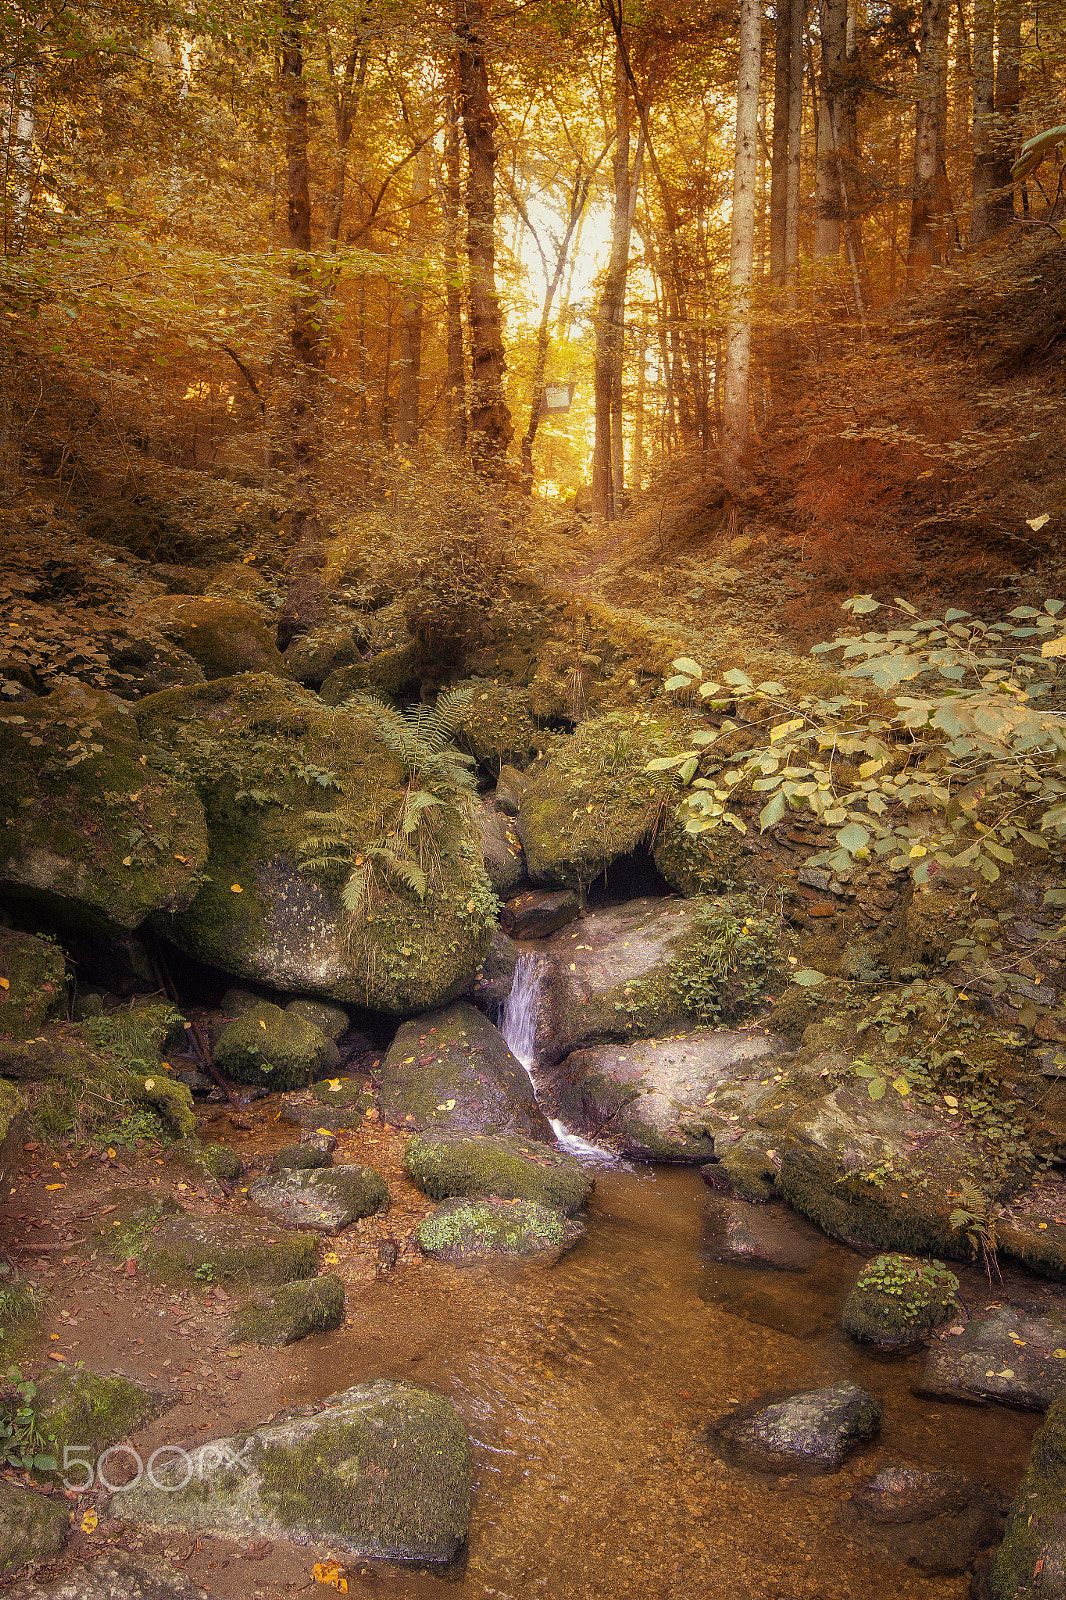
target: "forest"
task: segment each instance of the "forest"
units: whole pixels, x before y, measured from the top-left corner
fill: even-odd
[[[1066,13],[1042,0],[608,0],[2,0],[0,38],[0,1591],[16,1600],[268,1600],[329,1590],[383,1599],[654,1600],[1047,1600],[1066,1568]]]

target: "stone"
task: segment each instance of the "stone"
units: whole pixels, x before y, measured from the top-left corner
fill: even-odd
[[[285,1008],[286,1012],[296,1016],[311,1026],[316,1028],[329,1040],[336,1043],[349,1028],[350,1020],[348,1013],[343,1007],[322,1000],[303,998],[290,1001]]]
[[[574,890],[542,891],[524,891],[506,902],[501,913],[501,928],[513,940],[529,940],[546,938],[568,924],[577,920],[581,911],[580,898]]]
[[[187,1155],[191,1164],[216,1180],[225,1183],[235,1183],[244,1173],[244,1163],[238,1154],[228,1146],[213,1144],[200,1145],[195,1141],[190,1140]]]
[[[296,1013],[265,1002],[260,1002],[242,1013],[222,1029],[213,1049],[214,1064],[226,1078],[282,1091],[305,1086],[327,1068],[330,1041],[314,1026]]]
[[[485,1197],[526,1200],[572,1214],[587,1204],[594,1183],[576,1157],[544,1143],[500,1136],[450,1137],[413,1138],[407,1145],[403,1164],[418,1187],[435,1201],[453,1197]]]
[[[70,1506],[64,1498],[47,1496],[0,1478],[0,1575],[7,1575],[31,1560],[42,1560],[57,1553],[67,1541]]]
[[[820,1472],[836,1470],[857,1446],[875,1436],[881,1425],[881,1407],[874,1397],[853,1383],[842,1381],[822,1389],[797,1394],[777,1403],[757,1409],[745,1408],[712,1424],[712,1432],[731,1456],[767,1471],[786,1472],[801,1470]]]
[[[351,1100],[347,1106],[325,1106],[314,1100],[306,1100],[290,1097],[283,1100],[279,1115],[283,1120],[295,1124],[310,1133],[320,1130],[328,1133],[358,1128],[364,1124],[368,1112],[374,1109],[374,1095],[368,1089],[360,1088],[356,1097]]]
[[[485,870],[495,893],[501,897],[510,894],[526,880],[525,862],[521,844],[514,822],[489,799],[483,799],[477,808],[477,821]]]
[[[465,1428],[445,1396],[380,1379],[332,1396],[321,1408],[230,1438],[211,1441],[194,1451],[194,1473],[184,1486],[156,1488],[145,1478],[121,1495],[121,1514],[126,1520],[146,1527],[239,1539],[297,1538],[317,1549],[362,1558],[445,1566],[456,1558],[466,1538],[470,1504],[470,1458]],[[180,1460],[175,1466],[175,1484],[181,1485],[188,1468]]]
[[[55,1440],[54,1453],[61,1462],[65,1445],[84,1447],[85,1453],[96,1456],[110,1445],[126,1439],[173,1404],[176,1397],[150,1389],[122,1376],[101,1374],[84,1367],[49,1375],[39,1383],[35,1403],[39,1426],[44,1436]]]
[[[848,1536],[876,1554],[938,1575],[966,1571],[980,1552],[996,1542],[1002,1533],[1003,1513],[998,1496],[984,1485],[951,1471],[928,1470],[908,1465],[889,1465],[859,1487],[842,1509],[844,1526]]]
[[[0,1034],[24,1039],[37,1035],[44,1024],[65,1010],[67,990],[66,961],[63,951],[52,941],[35,937],[11,928],[0,927],[0,976],[7,979],[6,987],[0,985]]]
[[[847,1297],[842,1316],[843,1330],[857,1340],[886,1348],[908,1348],[964,1315],[958,1278],[939,1261],[925,1261],[897,1254],[881,1254],[864,1266]]]
[[[1046,1410],[1066,1387],[1066,1310],[1043,1311],[1007,1305],[971,1318],[960,1334],[946,1334],[929,1348],[916,1387],[919,1394],[987,1404],[992,1401],[1032,1410]]]
[[[461,1001],[444,1010],[429,1013],[402,1025],[380,1066],[380,1108],[387,1121],[418,1132],[503,1133],[554,1141],[550,1125],[538,1106],[530,1079],[495,1027],[475,1008]]]
[[[711,1245],[716,1259],[750,1263],[786,1271],[806,1271],[824,1248],[824,1238],[807,1222],[779,1204],[771,1206],[756,1206],[743,1202],[717,1201],[709,1207],[709,1232]]]
[[[471,997],[474,1003],[487,1012],[491,1018],[498,1018],[512,990],[515,972],[520,952],[512,940],[498,928],[477,972]]]
[[[208,1594],[183,1574],[155,1558],[149,1565],[119,1549],[52,1582],[24,1581],[7,1593],[6,1600],[210,1600]]]
[[[333,1235],[360,1219],[384,1208],[388,1201],[388,1188],[383,1178],[370,1167],[351,1165],[318,1170],[289,1170],[265,1176],[249,1187],[249,1199],[284,1225]]]
[[[366,646],[366,634],[363,628],[351,622],[332,621],[322,624],[307,633],[297,636],[285,651],[284,660],[293,677],[302,684],[318,689],[333,672],[353,665],[361,661],[361,650]]]
[[[296,1342],[314,1333],[329,1331],[343,1325],[345,1309],[345,1290],[342,1282],[336,1275],[324,1275],[279,1286],[272,1291],[259,1290],[237,1309],[230,1337],[236,1342],[279,1348]]]
[[[467,679],[456,682],[455,689],[471,691],[455,706],[454,741],[475,759],[481,772],[493,777],[505,770],[526,767],[544,740],[539,724],[532,714],[530,690],[523,686],[484,679]]]
[[[311,1129],[302,1131],[300,1138],[300,1146],[307,1146],[330,1156],[336,1151],[338,1140],[334,1134],[324,1129]]]
[[[519,815],[522,798],[528,787],[529,781],[523,772],[511,765],[506,764],[501,767],[495,791],[495,799],[497,807],[508,816],[514,818]]]
[[[332,1165],[331,1151],[324,1147],[325,1141],[320,1137],[314,1141],[310,1140],[284,1146],[274,1152],[271,1161],[271,1171],[276,1172],[291,1170],[314,1170],[326,1168]],[[336,1142],[333,1138],[332,1143],[335,1148]]]
[[[514,1200],[452,1198],[446,1201],[416,1228],[415,1237],[424,1254],[459,1263],[487,1256],[534,1256],[549,1253],[554,1258],[584,1235],[584,1227],[560,1211],[525,1200]]]
[[[200,667],[206,680],[217,680],[244,673],[268,673],[277,678],[289,678],[290,670],[277,647],[276,637],[255,608],[233,600],[174,597],[160,609],[160,620],[165,630]]]
[[[625,1045],[605,1044],[578,1050],[540,1073],[542,1094],[552,1112],[570,1128],[625,1155],[645,1160],[709,1162],[724,1144],[771,1093],[775,1058],[782,1049],[782,1041],[766,1033],[706,1028],[659,1038],[629,1040]]]
[[[1031,1270],[1060,1281],[1066,1279],[1066,1178],[1059,1169],[1036,1175],[1029,1187],[1009,1197],[996,1221],[997,1246],[1002,1253],[1020,1261]],[[1049,1109],[1045,1094],[1044,1112]]]
[[[182,1281],[195,1278],[197,1270],[215,1282],[234,1281],[270,1285],[313,1276],[317,1270],[318,1238],[311,1232],[282,1232],[252,1217],[197,1217],[182,1215],[170,1219],[152,1234],[146,1254],[146,1266],[164,1280]]]
[[[1025,1474],[1010,1508],[1004,1540],[994,1559],[991,1571],[991,1590],[994,1600],[1061,1600],[1066,1594],[1066,1393],[1055,1400],[1033,1442]]]

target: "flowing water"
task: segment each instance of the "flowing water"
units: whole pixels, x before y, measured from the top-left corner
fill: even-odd
[[[550,1270],[539,1264],[458,1266],[429,1261],[373,1286],[350,1306],[350,1324],[327,1339],[303,1345],[298,1399],[317,1398],[373,1375],[413,1380],[451,1396],[473,1439],[474,1491],[468,1559],[451,1582],[419,1572],[351,1570],[348,1592],[399,1600],[595,1600],[724,1597],[743,1600],[962,1600],[968,1589],[963,1577],[929,1577],[858,1550],[845,1536],[840,1513],[853,1489],[882,1465],[898,1462],[951,1467],[1011,1491],[1019,1479],[1038,1418],[1022,1413],[919,1400],[911,1393],[921,1357],[866,1353],[839,1332],[840,1308],[861,1260],[778,1207],[772,1208],[808,1263],[803,1271],[780,1271],[719,1259],[724,1202],[690,1169],[614,1166],[598,1169],[585,1239]],[[880,1438],[826,1478],[772,1477],[739,1470],[716,1459],[706,1425],[741,1402],[843,1379],[858,1381],[882,1400],[884,1419]],[[534,957],[503,1026],[530,1062],[537,979]],[[997,1298],[976,1273],[965,1275],[968,1304],[977,1308]]]

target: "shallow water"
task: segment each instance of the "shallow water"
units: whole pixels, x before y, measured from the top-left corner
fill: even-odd
[[[866,1354],[839,1331],[839,1309],[862,1258],[812,1234],[813,1260],[802,1273],[716,1260],[712,1215],[721,1205],[691,1169],[599,1170],[587,1237],[555,1266],[454,1266],[429,1261],[377,1285],[349,1306],[350,1325],[328,1339],[305,1344],[299,1400],[312,1400],[374,1375],[410,1379],[450,1395],[474,1440],[475,1484],[469,1555],[465,1570],[451,1585],[423,1574],[352,1570],[350,1593],[419,1600],[424,1596],[510,1600],[727,1595],[744,1600],[858,1600],[890,1593],[899,1599],[964,1596],[965,1579],[933,1578],[870,1556],[848,1542],[839,1524],[839,1507],[856,1484],[890,1461],[950,1467],[1012,1491],[1021,1474],[1038,1418],[1009,1410],[917,1400],[910,1392],[921,1358]],[[880,1439],[851,1458],[842,1472],[820,1478],[761,1476],[721,1464],[707,1444],[706,1424],[736,1403],[848,1377],[880,1397],[885,1415]],[[992,1302],[987,1283],[974,1273],[965,1287],[971,1309]]]

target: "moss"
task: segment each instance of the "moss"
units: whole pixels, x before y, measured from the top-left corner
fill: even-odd
[[[759,1150],[734,1148],[723,1152],[715,1167],[725,1175],[731,1190],[737,1197],[750,1203],[765,1203],[772,1199],[776,1191],[776,1172],[764,1152]]]
[[[527,1200],[572,1213],[580,1209],[589,1198],[594,1184],[577,1159],[549,1146],[515,1138],[485,1137],[410,1140],[405,1153],[405,1169],[423,1192],[436,1201],[452,1197],[486,1196]]]
[[[0,1183],[5,1197],[13,1181],[21,1159],[21,1146],[27,1123],[27,1102],[15,1085],[0,1078]]]
[[[195,1133],[197,1122],[191,1092],[184,1084],[171,1080],[160,1074],[154,1074],[141,1078],[139,1093],[158,1115],[169,1132],[177,1138],[189,1138]]]
[[[550,1128],[536,1101],[530,1080],[497,1030],[482,1013],[463,1001],[439,1011],[426,1014],[401,1026],[382,1063],[379,1096],[381,1111],[388,1120],[416,1131],[517,1134],[550,1139]]]
[[[191,1093],[185,1085],[168,1078],[159,1054],[159,1047],[183,1020],[168,1004],[153,1004],[89,1019],[84,1025],[87,1034],[98,1048],[126,1069],[125,1092],[131,1104],[150,1108],[158,1117],[161,1125],[172,1137],[187,1138],[195,1133],[196,1119]]]
[[[230,600],[189,598],[168,601],[166,629],[198,664],[207,680],[226,678],[238,673],[269,673],[282,679],[292,675],[277,647],[276,639],[254,608]]]
[[[268,1284],[281,1284],[314,1276],[317,1269],[318,1240],[314,1234],[303,1232],[284,1232],[248,1218],[202,1218],[179,1216],[164,1224],[152,1237],[145,1262],[151,1271],[166,1281],[189,1281],[200,1271],[211,1275],[212,1280]]]
[[[493,777],[498,776],[503,765],[524,769],[543,744],[543,735],[531,709],[530,693],[527,689],[480,679],[468,679],[456,684],[455,688],[468,688],[473,692],[459,708],[455,726],[455,742],[475,759],[482,770]]]
[[[8,928],[0,928],[0,976],[7,979],[7,987],[0,987],[0,1034],[24,1039],[37,1034],[43,1024],[64,1009],[66,997],[66,961],[63,951],[53,942]]]
[[[228,1183],[236,1182],[244,1172],[244,1164],[239,1155],[227,1146],[213,1143],[201,1144],[194,1140],[190,1140],[187,1148],[190,1163],[216,1180]]]
[[[673,889],[686,896],[704,894],[732,887],[748,874],[747,860],[742,851],[740,837],[731,826],[726,825],[694,835],[686,831],[680,811],[676,805],[668,805],[654,837],[652,852],[656,867]]]
[[[361,1112],[372,1099],[368,1094],[364,1083],[357,1078],[343,1077],[321,1080],[311,1086],[311,1092],[314,1098],[319,1104],[335,1109],[358,1108]]]
[[[345,1292],[343,1282],[333,1274],[282,1285],[270,1295],[259,1294],[237,1309],[231,1335],[235,1341],[274,1347],[289,1345],[313,1333],[329,1331],[342,1325],[345,1311]]]
[[[1044,1423],[1034,1440],[1027,1469],[1009,1513],[1005,1538],[992,1563],[991,1587],[994,1600],[1047,1600],[1048,1596],[1062,1593],[1060,1576],[1066,1567],[1066,1390],[1050,1406]]]
[[[844,1330],[855,1339],[887,1347],[899,1347],[914,1343],[962,1313],[958,1278],[938,1261],[925,1261],[897,1254],[878,1255],[864,1267],[848,1295],[842,1318]]]
[[[331,1158],[328,1151],[311,1144],[290,1144],[275,1151],[271,1163],[271,1171],[294,1170],[314,1170],[331,1166]]]
[[[359,1219],[373,1214],[388,1206],[389,1192],[385,1180],[373,1168],[355,1165],[316,1169],[288,1168],[264,1177],[251,1186],[248,1197],[256,1204],[288,1226],[299,1223],[326,1233],[335,1233]]]
[[[524,1256],[547,1252],[557,1252],[575,1241],[585,1231],[579,1225],[568,1221],[563,1212],[525,1200],[505,1201],[486,1199],[453,1198],[444,1202],[433,1215],[419,1224],[414,1235],[425,1254],[456,1261],[490,1255]]]
[[[321,1000],[305,999],[297,999],[289,1003],[285,1009],[317,1029],[329,1039],[335,1042],[348,1030],[350,1020],[347,1012],[341,1007]]]
[[[296,1013],[268,1003],[259,1003],[243,1013],[223,1029],[216,1043],[213,1054],[215,1064],[224,1075],[241,1082],[253,1083],[281,1091],[304,1087],[318,1075],[329,1054],[329,1042],[319,1030]]]
[[[0,1281],[0,1360],[8,1364],[32,1341],[38,1329],[43,1298],[39,1292],[24,1283]]]
[[[109,1445],[128,1438],[146,1423],[160,1414],[170,1402],[164,1396],[154,1393],[123,1377],[102,1375],[83,1367],[73,1371],[55,1374],[39,1384],[36,1401],[38,1423],[43,1434],[56,1442],[55,1454],[62,1460],[64,1445],[84,1446],[87,1453],[98,1454]]]
[[[70,1507],[64,1499],[48,1497],[7,1481],[0,1480],[0,1576],[6,1576],[28,1562],[45,1560],[61,1550],[67,1539]]]

